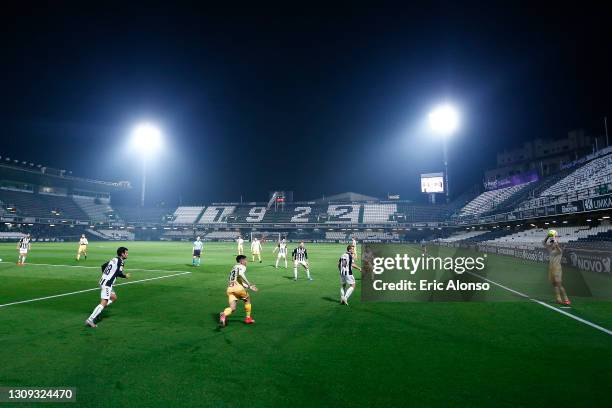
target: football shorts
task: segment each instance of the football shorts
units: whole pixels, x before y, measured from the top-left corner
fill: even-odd
[[[101,289],[101,299],[108,300],[109,300],[112,294],[114,294],[114,292],[111,286],[102,286]]]
[[[241,285],[236,285],[228,287],[226,292],[230,301],[244,300],[248,298],[248,293],[245,288]]]
[[[355,280],[354,275],[340,275],[340,278],[341,284],[347,284],[351,285],[355,284]]]

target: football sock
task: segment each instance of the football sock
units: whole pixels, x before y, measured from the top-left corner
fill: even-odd
[[[113,303],[113,300],[111,299],[109,299],[107,303],[107,307],[108,306]]]
[[[346,295],[345,296],[347,300],[351,295],[354,289],[352,286],[348,288],[346,292]]]
[[[345,297],[345,293],[343,288],[340,288],[341,298],[344,298]]]
[[[298,267],[294,268],[294,279],[297,279],[297,268]]]
[[[251,316],[251,312],[252,306],[251,304],[245,304],[244,308],[245,306],[246,317],[250,317]]]
[[[223,314],[226,316],[228,316],[232,314],[232,309],[228,307],[224,309]]]
[[[311,279],[310,273],[309,269],[306,269],[307,277],[309,279]]]
[[[100,304],[98,304],[93,311],[88,320],[93,321],[97,318],[99,314],[103,311],[104,308],[105,307]]]
[[[285,268],[288,268],[287,260],[285,258]]]
[[[562,286],[560,286],[560,293],[561,295],[564,300],[568,300],[568,296],[567,295],[564,287]]]
[[[275,268],[279,267],[278,266],[278,259],[277,259],[275,264]]]

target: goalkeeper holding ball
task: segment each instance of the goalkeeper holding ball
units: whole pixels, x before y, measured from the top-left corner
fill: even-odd
[[[560,246],[556,230],[549,230],[546,237],[542,243],[549,252],[549,267],[548,274],[549,280],[553,286],[557,304],[570,305],[571,303],[562,284],[562,268],[561,264],[562,256],[562,250]]]

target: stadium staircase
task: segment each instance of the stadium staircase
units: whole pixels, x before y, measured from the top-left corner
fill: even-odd
[[[108,240],[108,238],[106,235],[99,232],[93,229],[86,229],[86,234],[91,235],[92,235],[103,240]]]
[[[86,219],[96,223],[103,223],[111,221],[119,223],[120,219],[109,204],[102,203],[93,198],[73,197],[76,204],[83,210],[87,217]]]

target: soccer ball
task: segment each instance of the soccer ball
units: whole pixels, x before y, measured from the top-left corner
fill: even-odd
[[[552,229],[550,230],[549,230],[547,234],[549,238],[550,237],[556,237],[557,235],[557,231]]]

